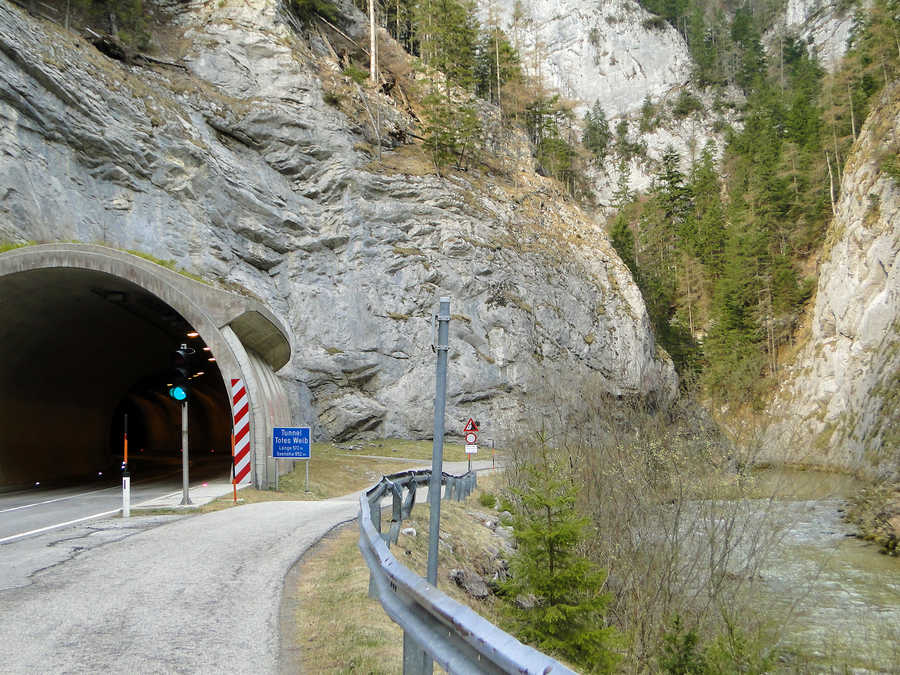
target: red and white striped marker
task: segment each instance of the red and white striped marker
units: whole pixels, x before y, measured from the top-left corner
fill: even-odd
[[[249,410],[249,399],[242,379],[231,379],[234,428],[234,484],[237,485],[251,482],[251,468]]]

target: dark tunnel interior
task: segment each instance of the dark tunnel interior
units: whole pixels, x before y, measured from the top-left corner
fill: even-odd
[[[99,272],[72,268],[48,268],[0,276],[0,486],[59,483],[104,475],[117,478],[122,461],[125,418],[127,413],[129,464],[132,476],[141,477],[181,470],[181,405],[166,394],[172,379],[172,354],[183,343],[192,348],[191,373],[204,373],[191,379],[189,406],[189,455],[193,463],[220,464],[223,475],[230,465],[230,409],[227,391],[211,352],[204,350],[203,336],[187,337],[192,328],[185,319],[164,302],[131,281]]]

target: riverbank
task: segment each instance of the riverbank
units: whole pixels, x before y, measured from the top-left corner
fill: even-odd
[[[846,521],[858,529],[861,538],[876,544],[883,553],[893,556],[900,556],[900,483],[876,483],[862,488],[849,498],[844,515]]]

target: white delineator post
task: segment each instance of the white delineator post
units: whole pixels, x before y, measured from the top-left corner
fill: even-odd
[[[232,379],[232,405],[234,425],[234,484],[239,485],[251,482],[251,468],[249,410],[249,399],[242,379]]]

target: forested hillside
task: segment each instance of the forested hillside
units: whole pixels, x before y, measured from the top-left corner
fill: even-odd
[[[789,34],[779,36],[777,53],[765,53],[761,39],[777,12],[777,5],[740,4],[732,10],[709,2],[644,2],[684,34],[695,60],[694,84],[725,94],[727,85],[738,86],[745,99],[739,103],[740,123],[726,129],[727,149],[719,167],[709,146],[685,172],[682,157],[667,152],[649,195],[623,195],[611,229],[614,244],[635,275],[653,317],[656,334],[689,380],[696,374],[716,401],[761,404],[767,376],[775,376],[793,345],[815,282],[815,260],[825,244],[824,235],[837,201],[844,161],[876,95],[898,75],[898,5],[896,0],[877,0],[868,11],[849,5],[856,17],[846,59],[834,75],[827,75],[804,42]],[[897,148],[885,148],[878,160],[886,171],[897,177]]]

